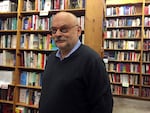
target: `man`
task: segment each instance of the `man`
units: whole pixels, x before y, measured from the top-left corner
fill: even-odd
[[[113,103],[112,95],[110,89],[110,85],[105,67],[103,61],[95,51],[84,45],[79,41],[79,37],[81,33],[81,28],[78,23],[76,16],[68,12],[58,12],[54,17],[52,21],[52,27],[51,29],[53,38],[54,38],[56,45],[59,49],[56,53],[51,54],[48,58],[45,69],[43,77],[41,95],[39,109],[39,113],[112,113],[112,109]]]

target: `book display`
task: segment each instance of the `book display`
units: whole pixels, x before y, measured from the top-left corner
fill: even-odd
[[[51,26],[51,21],[56,13],[60,11],[66,11],[74,13],[77,17],[82,29],[82,34],[80,37],[81,42],[89,46],[94,49],[100,54],[102,53],[101,45],[103,41],[99,38],[102,37],[102,30],[98,28],[102,28],[104,1],[95,0],[94,4],[89,0],[0,0],[0,61],[0,112],[5,113],[32,113],[30,112],[38,113],[38,107],[40,95],[42,73],[44,69],[46,61],[46,57],[52,52],[58,50],[52,38],[50,30]],[[102,10],[94,14],[92,8],[96,8],[93,10],[98,10],[101,4],[103,4]],[[90,29],[95,29],[93,31]]]
[[[119,96],[149,100],[150,100],[150,84],[149,51],[149,5],[150,1],[146,0],[138,0],[126,1],[124,0],[119,2],[119,1],[114,2],[113,0],[106,0],[106,18],[105,23],[106,29],[104,33],[104,57],[107,67],[111,84],[112,92],[114,95]]]

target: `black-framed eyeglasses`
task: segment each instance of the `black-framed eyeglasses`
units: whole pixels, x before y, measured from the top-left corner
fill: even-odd
[[[68,31],[76,26],[77,26],[79,25],[69,26],[63,25],[65,26],[61,26],[60,28],[55,27],[51,27],[51,29],[50,29],[52,34],[56,34],[56,33],[59,28],[59,31],[63,33],[67,33]]]

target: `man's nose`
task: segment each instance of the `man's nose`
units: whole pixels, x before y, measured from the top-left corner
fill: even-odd
[[[56,33],[54,34],[57,36],[61,35],[62,31],[61,33],[60,29],[57,29]]]

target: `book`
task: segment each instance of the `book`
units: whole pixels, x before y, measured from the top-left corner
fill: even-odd
[[[11,38],[11,42],[10,46],[11,44],[11,48],[16,48],[16,42],[17,36],[16,35],[12,35]]]
[[[11,10],[11,1],[9,0],[4,1],[0,2],[1,5],[2,3],[1,7],[2,5],[2,10],[0,11],[5,12],[10,12]]]
[[[54,0],[54,8],[55,10],[60,9],[60,0]]]
[[[17,106],[15,109],[15,113],[26,113],[26,108],[21,106]]]
[[[26,80],[28,80],[27,77],[27,73],[28,72],[25,71],[21,72],[20,79],[20,84],[23,85],[27,85],[28,81]]]
[[[27,101],[28,97],[27,99],[28,93],[28,89],[26,89],[20,88],[19,98],[19,102],[22,103],[28,103],[28,99]]]
[[[127,44],[127,49],[132,50],[136,49],[135,48],[135,41],[128,41]]]
[[[44,7],[44,11],[50,11],[51,9],[51,1],[49,0],[45,0]]]
[[[4,84],[8,85],[6,84],[12,84],[13,76],[13,71],[6,71],[0,70],[0,88],[1,86],[2,85],[6,85]]]
[[[2,107],[2,112],[0,113],[13,113],[13,106],[8,104],[3,104]]]
[[[14,92],[14,88],[12,87],[8,87],[7,96],[7,100],[12,101],[13,100]]]
[[[34,91],[34,105],[38,105],[37,106],[39,105],[40,95],[41,97],[41,92],[39,91]]]
[[[69,7],[70,9],[74,9],[79,8],[79,0],[69,0]]]

